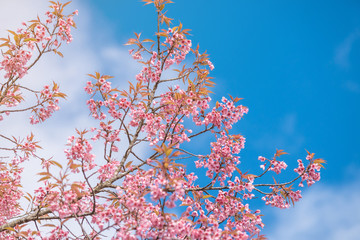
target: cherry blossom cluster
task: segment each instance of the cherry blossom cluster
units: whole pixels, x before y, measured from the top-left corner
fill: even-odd
[[[192,133],[192,129],[186,129],[183,124],[183,120],[175,116],[183,114],[188,117],[191,115],[198,115],[199,111],[208,109],[209,105],[210,97],[202,98],[191,91],[188,93],[183,90],[178,86],[175,86],[175,89],[161,95],[159,114],[156,116],[152,113],[145,114],[143,106],[136,110],[132,110],[131,115],[133,119],[131,123],[135,124],[139,122],[139,119],[145,119],[145,125],[143,129],[147,134],[147,138],[152,146],[165,139],[170,142],[176,142],[181,144],[185,141],[190,141],[187,133]],[[166,130],[168,127],[172,128],[171,132]],[[154,105],[157,106],[156,101]]]
[[[270,161],[270,164],[273,166],[269,169],[277,173],[278,174],[280,173],[283,168],[285,170],[287,168],[287,164],[283,161],[279,161],[274,160]]]
[[[150,184],[152,176],[152,172],[139,171],[135,176],[127,175],[121,187],[118,187],[117,200],[117,204],[124,207],[117,208],[110,204],[106,203],[98,205],[97,209],[101,210],[100,214],[92,216],[92,222],[96,224],[101,231],[107,225],[111,226],[112,224],[116,226],[116,239],[135,239],[135,236],[148,236],[147,233],[153,226],[152,222],[155,222],[160,217],[156,212],[160,210],[150,203],[147,202],[145,198],[146,192]],[[132,231],[128,229],[135,229],[135,232]],[[133,227],[138,226],[137,229]],[[91,234],[97,234],[95,232]]]
[[[278,149],[273,158],[259,157],[262,171],[258,175],[242,171],[239,154],[245,145],[245,137],[233,133],[233,127],[248,111],[247,107],[237,104],[239,98],[224,98],[211,109],[210,87],[214,85],[209,74],[214,67],[207,54],[199,52],[199,47],[192,49],[192,41],[187,39],[188,31],[180,26],[170,28],[171,19],[165,16],[164,6],[171,0],[142,0],[148,4],[154,4],[157,10],[159,30],[163,22],[169,27],[156,33],[156,41],[150,39],[140,40],[140,33],[126,45],[135,45],[129,52],[142,67],[134,82],[129,82],[129,90],[119,90],[113,86],[110,75],[88,74],[93,80],[86,83],[84,90],[89,95],[88,108],[97,125],[70,136],[64,150],[67,162],[65,167],[52,159],[41,158],[34,153],[39,147],[31,134],[26,140],[13,140],[0,134],[0,138],[10,140],[16,147],[7,150],[13,151],[15,156],[8,164],[0,160],[0,238],[7,239],[181,239],[264,239],[259,233],[264,226],[259,210],[253,210],[250,205],[254,198],[261,197],[267,205],[286,209],[302,198],[301,191],[293,188],[294,183],[301,181],[300,187],[306,180],[308,187],[320,179],[320,169],[325,161],[321,159],[314,159],[314,154],[307,153],[307,165],[298,159],[295,177],[290,181],[269,183],[262,177],[266,174],[283,174],[288,165],[276,158],[286,153]],[[76,11],[66,16],[62,14],[65,4],[51,2],[52,11],[46,12],[47,18],[45,23],[35,20],[13,34],[14,43],[9,39],[4,46],[10,49],[1,67],[8,72],[8,80],[25,75],[33,49],[39,50],[39,55],[49,51],[56,52],[62,41],[68,42],[72,41],[71,28],[75,26],[73,19]],[[44,172],[39,172],[41,186],[31,195],[24,196],[29,202],[29,209],[22,215],[18,202],[23,195],[20,185],[21,163],[30,158],[39,158]],[[31,109],[34,114],[30,123],[38,123],[48,118],[58,107],[59,98],[65,98],[55,83],[52,88],[46,85],[42,91],[33,91],[38,101]],[[21,91],[27,89],[13,86],[0,94],[0,105],[13,108],[23,100]],[[195,143],[202,134],[210,139],[210,151],[190,146],[184,142]],[[193,67],[186,67],[183,62],[189,53],[194,53]],[[171,67],[177,72],[177,76],[167,79],[165,71]],[[27,60],[22,56],[13,59],[14,54],[26,54],[27,50],[30,54]],[[194,166],[199,170],[194,173],[189,170]],[[41,227],[46,227],[49,231],[40,231]],[[146,149],[140,155],[137,149]]]
[[[50,234],[47,238],[46,236],[44,237],[40,237],[45,240],[62,239],[67,239],[69,234],[69,233],[70,232],[66,231],[58,226],[57,226],[52,230],[51,230]]]
[[[223,239],[231,239],[230,231],[244,239],[248,238],[246,231],[253,234],[259,232],[259,226],[263,226],[258,210],[252,213],[248,207],[229,195],[229,193],[221,191],[214,202],[206,199],[206,210],[209,214],[205,212],[201,205],[189,197],[185,197],[185,188],[194,187],[192,184],[196,180],[196,176],[192,174],[185,176],[190,181],[185,181],[183,168],[178,171],[170,170],[170,174],[167,181],[162,174],[158,178],[153,178],[154,174],[153,170],[137,172],[134,176],[128,174],[121,187],[118,188],[117,203],[125,208],[119,209],[107,204],[101,204],[102,213],[92,217],[92,222],[96,224],[101,229],[110,226],[117,226],[117,233],[115,239],[121,239],[125,237],[128,239],[136,239],[136,237],[159,238],[169,238],[189,236],[194,239]],[[174,206],[176,199],[181,199],[182,205],[188,206],[186,211],[178,218],[174,218],[169,215],[163,215],[157,214],[161,208],[160,204],[168,195],[163,186],[170,187],[170,182],[175,180],[176,184],[171,185],[175,187],[173,193],[165,204],[170,208]],[[228,219],[230,216],[233,220],[226,221],[226,226],[223,231],[217,223]],[[146,201],[145,196],[149,187],[153,203]],[[192,228],[192,222],[195,224],[202,224],[202,228]],[[244,212],[245,216],[241,218],[238,216],[239,212]],[[155,201],[160,203],[155,205]]]
[[[3,162],[0,158],[0,225],[3,224],[12,217],[17,215],[20,211],[18,203],[18,200],[23,196],[23,192],[21,188],[21,175],[23,171],[23,167],[20,166],[24,161],[29,160],[30,157],[35,155],[37,148],[39,148],[33,134],[32,134],[23,139],[14,139],[16,147],[15,146],[12,150],[15,154],[9,163]]]
[[[303,181],[306,181],[307,185],[310,186],[316,182],[320,180],[320,171],[321,167],[319,164],[313,163],[312,162],[306,170],[306,171],[303,163],[301,159],[299,159],[298,162],[298,166],[294,171],[298,173],[301,177],[301,181],[299,185],[299,186],[303,187]],[[310,159],[308,156],[307,159]]]
[[[38,102],[37,106],[42,106],[40,107],[34,107],[31,111],[35,114],[30,117],[30,123],[33,124],[37,124],[44,121],[50,117],[54,112],[59,110],[60,109],[59,104],[59,98],[65,98],[65,94],[60,92],[59,89],[58,85],[54,83],[54,85],[51,89],[49,85],[45,85],[43,89],[38,96]]]
[[[251,177],[251,176],[244,179],[240,180],[238,176],[236,176],[234,180],[235,181],[228,180],[227,185],[229,188],[231,193],[233,191],[240,193],[242,193],[244,199],[252,199],[255,195],[251,193],[255,187],[254,188],[253,182],[254,184],[254,177]]]
[[[4,78],[8,79],[12,77],[17,78],[15,77],[22,78],[27,73],[27,69],[28,69],[26,65],[31,58],[33,54],[29,51],[20,49],[17,49],[15,45],[12,45],[8,48],[11,52],[11,54],[5,55],[3,53],[3,59],[0,64],[0,70],[5,70],[6,74],[5,73]]]
[[[192,44],[191,40],[185,38],[184,34],[179,34],[178,31],[175,31],[171,28],[169,28],[167,32],[168,36],[165,41],[165,43],[169,45],[169,55],[166,60],[165,63],[165,69],[168,69],[171,65],[175,64],[173,63],[179,64],[185,59],[186,55],[190,52]]]
[[[59,99],[55,99],[52,101],[47,102],[47,105],[40,108],[35,108],[33,109],[34,115],[33,114],[30,118],[30,123],[33,124],[37,124],[44,121],[50,117],[54,112],[59,110],[61,108],[57,105],[59,104]]]
[[[102,108],[107,108],[110,115],[113,119],[120,119],[123,115],[121,111],[126,111],[130,107],[131,103],[125,98],[120,98],[118,94],[111,88],[111,82],[107,81],[105,78],[99,77],[99,80],[94,84],[89,80],[84,88],[84,89],[88,94],[93,96],[87,102],[88,107],[91,113],[93,118],[100,120],[106,119],[107,115],[103,112]],[[95,95],[98,92],[101,98],[101,99],[96,100]]]
[[[129,50],[129,54],[134,58],[132,59],[139,60],[143,59],[143,58],[140,52],[138,51],[134,52],[134,49],[130,49],[132,50]]]
[[[136,106],[131,107],[130,115],[131,119],[129,125],[133,127],[137,127],[145,117],[145,106],[143,104],[139,104]]]
[[[144,126],[144,130],[147,132],[147,139],[149,140],[150,144],[150,146],[156,145],[159,141],[164,140],[165,135],[166,131],[166,125],[162,123],[162,119],[163,120],[160,116],[154,116],[154,114],[150,113],[146,114],[145,113],[146,125]]]
[[[79,161],[85,171],[93,169],[96,165],[95,160],[95,155],[91,153],[91,152],[93,148],[89,141],[83,138],[84,137],[78,137],[72,136],[68,138],[67,146],[70,148],[64,150],[65,153],[68,160],[73,162],[74,161]],[[74,168],[73,172],[78,172],[79,170]]]
[[[150,57],[149,65],[145,67],[144,66],[142,70],[137,76],[136,74],[136,79],[137,81],[146,83],[149,82],[156,82],[160,80],[160,77],[162,72],[161,67],[161,63],[157,58],[157,53],[155,52],[153,52],[151,59]]]
[[[231,177],[233,172],[235,171],[235,167],[240,163],[239,156],[236,155],[239,154],[240,150],[244,148],[245,138],[241,136],[228,136],[223,130],[220,137],[218,137],[216,142],[211,142],[211,154],[202,157],[195,162],[197,168],[203,167],[208,169],[206,174],[209,178],[213,178],[215,173],[218,178],[212,181],[219,181],[222,186],[224,187],[226,178]]]
[[[96,135],[91,139],[94,140],[94,141],[99,139],[102,138],[106,141],[104,142],[109,142],[113,144],[116,142],[120,141],[119,134],[120,134],[120,130],[118,129],[113,129],[112,125],[110,124],[105,124],[104,122],[100,122],[100,128],[97,129],[95,128],[92,129],[93,132],[96,132]]]
[[[202,124],[209,125],[210,123],[214,124],[217,128],[221,128],[222,124],[227,129],[231,129],[233,125],[237,122],[242,118],[244,114],[248,113],[248,108],[241,105],[237,106],[234,105],[234,102],[229,100],[224,97],[222,99],[222,103],[219,103],[217,107],[213,108],[211,112],[207,114],[205,118],[202,122]]]
[[[0,161],[0,225],[4,224],[10,219],[20,213],[20,209],[18,207],[18,200],[22,197],[22,193],[21,188],[18,187],[21,185],[21,174],[23,169],[16,166],[11,166],[5,163]]]
[[[118,161],[110,161],[110,162],[106,164],[101,166],[98,171],[99,175],[98,177],[101,181],[105,181],[109,179],[114,176],[120,164],[120,162]]]
[[[10,31],[13,36],[14,42],[10,41],[10,37],[3,45],[9,49],[3,53],[3,59],[0,64],[0,70],[6,70],[5,78],[7,79],[22,78],[27,72],[28,68],[27,64],[33,55],[32,51],[38,46],[39,54],[50,51],[56,50],[59,46],[59,42],[65,41],[69,44],[72,40],[71,29],[76,26],[72,18],[78,12],[76,11],[71,14],[66,16],[62,14],[62,7],[58,4],[54,4],[50,7],[54,9],[51,13],[49,10],[46,14],[47,18],[44,24],[39,20],[35,20],[28,23],[23,22],[24,28],[18,28],[17,33]],[[50,25],[54,20],[56,24]],[[39,51],[39,47],[43,48]]]
[[[269,162],[270,166],[269,170],[276,172],[278,174],[280,174],[282,169],[286,171],[287,165],[284,161],[279,161],[274,158],[275,159],[270,160]],[[259,155],[258,160],[261,160],[259,161],[263,162],[267,159]],[[260,165],[260,168],[264,170],[265,170],[267,163],[263,163],[265,164]]]
[[[191,115],[193,116],[193,119],[197,119],[200,111],[206,111],[209,107],[209,103],[212,99],[208,96],[203,97],[199,94],[192,91],[185,91],[181,89],[179,85],[176,85],[174,89],[166,93],[161,95],[161,99],[160,104],[162,106],[161,111],[170,117],[175,114],[183,114],[188,117]]]
[[[23,99],[22,97],[22,93],[17,85],[13,87],[8,89],[7,93],[6,93],[4,98],[2,101],[2,105],[4,105],[9,108],[12,107],[14,107],[20,104]],[[9,113],[10,112],[6,113],[9,114]]]
[[[89,99],[88,101],[87,99],[87,104],[89,108],[91,113],[92,113],[92,117],[96,119],[103,120],[106,118],[106,114],[101,111],[100,110],[103,103],[102,101],[97,102],[93,99]]]
[[[53,11],[52,12],[48,11],[49,12],[46,12],[47,19],[46,20],[46,24],[49,24],[55,22],[57,27],[58,27],[58,30],[56,34],[60,39],[60,40],[56,37],[53,43],[56,46],[60,45],[59,44],[59,40],[67,42],[65,43],[70,43],[73,39],[71,33],[71,28],[75,26],[75,22],[74,24],[73,17],[74,15],[78,15],[78,10],[76,10],[71,14],[67,16],[63,16],[61,13],[62,11],[61,5],[58,4],[54,4],[49,7],[53,9]]]
[[[71,188],[67,190],[68,186],[63,186],[58,189],[55,188],[56,184],[52,184],[48,181],[45,181],[45,186],[39,188],[35,190],[34,204],[40,206],[46,204],[49,209],[55,214],[58,214],[59,218],[63,218],[74,214],[79,215],[93,210],[93,204],[84,183],[78,182],[73,183],[68,187]],[[81,198],[78,197],[81,196]]]
[[[184,121],[175,117],[174,119],[168,118],[166,120],[167,124],[164,123],[162,117],[155,117],[153,114],[149,113],[145,115],[146,122],[145,120],[146,125],[144,126],[144,130],[147,134],[147,138],[150,143],[150,146],[156,145],[160,141],[165,140],[171,142],[183,143],[185,141],[190,141],[187,134],[184,130],[184,126],[180,123]],[[167,129],[167,128],[168,124],[173,129],[171,135]],[[171,121],[178,122],[178,124],[170,124]],[[187,132],[191,133],[192,131],[190,128]]]
[[[66,19],[67,20],[61,19],[58,20],[59,30],[57,34],[61,39],[62,41],[66,41],[66,43],[70,43],[73,39],[71,33],[71,26],[72,28],[74,26],[74,22],[72,16],[71,16]],[[55,43],[54,43],[55,45],[57,44]]]
[[[214,67],[213,63],[209,60],[207,60],[207,64],[208,64],[211,71],[212,69],[213,71]]]
[[[6,38],[2,38],[3,43],[0,46],[3,47],[2,51],[2,59],[0,59],[0,70],[5,71],[4,78],[5,82],[1,83],[0,101],[0,105],[9,108],[9,110],[0,110],[0,114],[5,112],[8,116],[12,112],[31,110],[34,114],[30,119],[31,124],[37,124],[49,118],[53,112],[59,110],[58,101],[59,96],[64,99],[65,95],[59,92],[57,88],[52,90],[52,97],[45,93],[48,90],[46,85],[41,92],[22,86],[19,82],[27,73],[30,68],[36,63],[43,54],[52,51],[62,56],[58,50],[62,41],[70,42],[72,38],[71,35],[71,28],[76,26],[73,21],[73,17],[77,12],[67,15],[62,14],[65,4],[57,3],[53,2],[51,6],[52,12],[46,12],[47,18],[44,24],[39,18],[28,22],[23,22],[21,27],[16,32],[9,30],[10,35]],[[33,106],[23,107],[19,104],[24,100],[24,95],[23,90],[34,94],[38,100],[37,104]],[[4,115],[0,115],[0,120],[4,119]],[[30,62],[36,54],[32,63]],[[16,107],[18,109],[10,109]]]
[[[290,190],[286,191],[277,187],[269,187],[274,191],[270,194],[268,194],[262,197],[262,200],[264,200],[266,205],[270,205],[281,209],[290,208],[291,204],[298,201],[302,198],[300,189],[296,191],[292,191]]]
[[[293,170],[300,175],[293,180],[285,184],[279,184],[275,182],[275,184],[270,186],[271,193],[265,194],[262,198],[268,206],[269,205],[280,208],[287,208],[291,206],[294,202],[298,201],[302,198],[300,189],[295,191],[289,185],[296,181],[299,178],[301,178],[301,182],[299,183],[299,187],[303,187],[303,181],[307,182],[308,186],[311,186],[315,182],[320,180],[320,170],[322,166],[321,163],[324,163],[325,161],[321,159],[313,159],[314,153],[310,154],[309,151],[306,159],[310,161],[309,165],[305,167],[301,159],[298,160],[298,167]],[[286,170],[287,164],[283,161],[278,161],[276,158],[286,153],[281,150],[277,150],[276,154],[275,154],[273,159],[269,160],[264,157],[260,156],[258,158],[261,162],[265,162],[267,160],[267,162],[259,166],[265,171],[260,176],[266,174],[269,170],[279,174],[282,169]],[[266,166],[269,162],[269,165],[266,169]]]
[[[204,201],[204,209],[201,204],[188,197],[183,201],[183,204],[188,206],[184,214],[184,216],[190,217],[195,224],[200,224],[201,227],[193,229],[189,234],[194,239],[233,239],[233,236],[237,236],[237,239],[248,239],[249,237],[248,233],[253,234],[259,233],[260,229],[263,225],[260,215],[259,216],[260,211],[258,210],[252,213],[247,204],[244,204],[235,197],[232,193],[224,191],[219,191],[217,196],[213,201],[209,200],[213,198],[210,194],[210,198],[206,198]],[[226,223],[223,229],[219,226],[220,221]]]

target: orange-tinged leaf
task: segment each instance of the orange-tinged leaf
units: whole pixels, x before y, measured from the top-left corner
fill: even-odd
[[[129,39],[127,43],[124,44],[126,45],[132,45],[136,43],[138,41],[135,39],[131,38],[132,39]]]
[[[96,72],[95,71],[96,77],[96,79],[100,79],[100,73]]]
[[[172,157],[176,157],[183,154],[182,152],[178,151],[177,151],[173,153],[172,156]]]
[[[61,57],[63,57],[63,54],[60,52],[55,50],[53,51]]]
[[[14,39],[17,46],[19,46],[20,42],[20,40],[19,35],[14,35]]]
[[[5,42],[6,43],[1,44],[0,47],[6,46],[9,47],[10,46],[9,43]]]
[[[24,39],[24,42],[34,41],[38,41],[34,38],[26,38],[28,39]]]
[[[45,225],[40,225],[43,227],[57,227],[53,224],[43,224]]]
[[[70,164],[69,168],[70,166],[70,170],[71,168],[72,170],[77,168],[82,166],[79,164],[72,164],[74,163]]]
[[[132,163],[134,161],[129,161],[125,166],[126,169],[129,168],[129,167]]]
[[[26,231],[21,231],[20,234],[22,237],[28,237],[28,232]]]
[[[37,181],[40,182],[51,178],[50,177],[50,176],[47,176],[43,177]]]
[[[311,159],[314,157],[315,153],[310,153],[307,149],[306,151],[308,155],[309,155]]]
[[[234,100],[234,102],[238,102],[238,101],[243,99],[244,98],[240,98],[236,97]]]
[[[319,158],[317,159],[316,160],[315,158],[314,163],[325,163],[327,162],[323,159]]]
[[[63,7],[64,7],[71,3],[73,1],[70,1],[64,4],[63,3]]]
[[[289,154],[283,151],[285,150],[276,150],[275,157],[278,157],[285,154]]]
[[[325,169],[325,168],[322,164],[318,163],[316,164],[320,166],[320,167]]]
[[[6,230],[7,228],[7,230],[15,232],[15,229],[10,227],[5,227]]]
[[[50,175],[50,173],[48,172],[39,172],[41,173],[37,173],[37,175]]]
[[[57,93],[52,96],[56,97],[60,97],[65,99],[67,96],[65,93]]]
[[[61,164],[53,160],[49,161],[49,163],[52,163],[50,164],[55,165],[62,169],[63,168]]]
[[[17,36],[17,35],[14,31],[8,30],[6,30],[15,36]]]
[[[182,26],[183,26],[181,22],[180,23],[178,29],[179,32],[181,32]]]
[[[243,176],[243,177],[247,179],[251,178],[255,178],[258,176],[254,174],[248,174]]]
[[[30,202],[31,202],[31,198],[27,197],[29,196],[24,196],[24,198],[28,200]]]
[[[157,147],[153,149],[159,153],[163,153],[163,149],[161,147],[157,146]]]
[[[139,33],[134,32],[135,36],[136,34],[137,39],[139,39],[141,35],[141,33],[137,34]]]
[[[163,32],[159,32],[155,34],[158,36],[163,37],[167,37],[168,36],[167,33]]]
[[[86,74],[89,76],[95,79],[97,78],[95,76],[91,74]]]
[[[150,39],[146,39],[141,42],[154,42],[154,41]]]
[[[74,182],[71,186],[72,191],[74,191],[78,197],[81,196],[81,193],[79,189],[81,189],[83,188],[79,185],[75,183]]]
[[[214,196],[210,195],[205,195],[201,198],[205,199],[210,198],[216,198]]]
[[[143,5],[147,5],[152,3],[152,1],[150,0],[141,0],[146,3]]]
[[[241,175],[242,175],[242,174],[241,170],[237,167],[235,166],[236,171]]]
[[[104,75],[101,77],[105,79],[105,80],[110,79],[115,77],[108,75]]]
[[[252,219],[255,219],[255,215],[250,213],[245,213],[244,216],[246,216]]]

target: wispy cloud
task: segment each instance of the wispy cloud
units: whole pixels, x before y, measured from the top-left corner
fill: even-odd
[[[356,93],[360,93],[360,83],[350,80],[349,80],[345,82],[343,86],[344,86],[344,88],[351,92]]]
[[[353,45],[360,37],[360,32],[357,28],[356,30],[346,37],[344,41],[339,45],[335,51],[334,62],[340,67],[344,69],[348,69],[350,67],[350,63],[349,58]]]
[[[119,74],[121,83],[112,85],[120,86],[130,80],[130,74],[135,74],[137,63],[128,56],[126,48],[110,39],[105,40],[93,38],[93,34],[107,35],[104,29],[97,29],[95,34],[91,27],[94,19],[93,14],[86,5],[86,1],[74,1],[69,6],[70,11],[79,9],[79,16],[75,18],[78,27],[74,32],[74,41],[69,45],[63,46],[64,59],[52,54],[45,55],[32,70],[24,77],[23,82],[33,88],[38,88],[53,81],[59,83],[60,89],[68,95],[67,101],[61,102],[61,110],[55,113],[53,117],[42,124],[31,126],[29,122],[29,113],[11,115],[1,122],[2,134],[24,137],[32,131],[44,149],[40,155],[44,157],[54,156],[56,161],[64,163],[65,156],[63,152],[65,147],[67,137],[75,133],[75,128],[83,129],[94,125],[88,114],[89,112],[85,104],[87,97],[83,89],[88,78],[86,74],[98,71],[104,74]],[[44,0],[35,1],[21,0],[13,0],[3,2],[0,11],[0,37],[7,36],[6,29],[16,29],[21,26],[21,21],[30,20],[47,11],[48,1]],[[36,180],[35,173],[39,171],[39,164],[35,162],[28,162],[24,164],[25,169],[23,185],[26,191],[31,192],[36,186]],[[111,49],[105,46],[112,46]],[[122,82],[122,78],[127,79]],[[5,143],[0,141],[0,145]]]
[[[270,214],[272,217],[272,222],[268,224],[267,237],[271,240],[301,240],[306,239],[311,240],[316,239],[339,240],[345,239],[348,240],[355,240],[359,239],[360,233],[360,210],[359,206],[360,200],[360,193],[359,189],[360,179],[347,184],[321,185],[311,187],[304,195],[302,200],[293,208],[285,210],[273,209],[265,212],[265,215]]]

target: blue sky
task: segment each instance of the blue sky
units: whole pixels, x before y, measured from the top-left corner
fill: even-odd
[[[265,218],[267,227],[264,232],[274,239],[326,239],[355,239],[354,231],[358,234],[351,222],[342,219],[360,219],[356,215],[358,211],[342,209],[343,204],[350,204],[359,199],[360,141],[360,67],[360,1],[237,1],[180,0],[168,6],[168,15],[175,19],[174,23],[182,22],[185,28],[192,29],[192,39],[195,44],[199,43],[202,50],[207,50],[215,66],[213,73],[217,84],[214,99],[228,94],[245,98],[242,103],[250,108],[249,114],[238,125],[237,130],[247,138],[246,150],[241,153],[244,166],[257,167],[256,157],[260,155],[271,157],[277,147],[291,153],[285,158],[290,164],[299,158],[304,158],[306,149],[327,160],[326,169],[322,171],[321,183],[309,190],[305,190],[304,203],[300,203],[293,209],[287,211],[263,209],[270,216]],[[139,1],[91,1],[90,8],[98,13],[99,25],[106,23],[111,32],[111,36],[117,43],[121,43],[131,36],[132,32],[140,32],[148,36],[153,34],[155,17],[152,7],[142,5]],[[322,226],[300,227],[313,218]],[[320,204],[328,209],[317,212],[318,207],[313,204]],[[334,218],[329,222],[323,220]]]
[[[280,210],[262,206],[266,227],[264,231],[271,239],[356,239],[360,233],[360,211],[358,205],[360,198],[360,139],[360,38],[360,1],[281,1],[255,0],[249,1],[175,0],[174,4],[168,5],[168,16],[175,19],[175,24],[181,21],[185,28],[190,28],[194,45],[199,44],[201,50],[208,52],[215,67],[212,75],[217,83],[212,98],[216,100],[229,94],[244,98],[241,103],[249,107],[250,111],[235,129],[247,138],[246,147],[241,156],[243,168],[258,169],[257,155],[271,157],[276,149],[283,149],[291,154],[283,158],[293,167],[298,158],[305,158],[305,148],[327,161],[326,169],[322,171],[321,183],[304,191],[304,200],[289,210]],[[39,70],[34,72],[35,78],[45,69],[54,75],[49,78],[64,78],[63,86],[70,91],[68,103],[63,105],[65,117],[58,114],[44,126],[48,129],[55,128],[55,133],[62,137],[72,134],[74,126],[88,122],[87,115],[75,116],[79,112],[87,110],[79,105],[86,97],[81,90],[86,80],[85,74],[98,71],[128,80],[135,74],[138,69],[126,54],[128,48],[123,45],[136,31],[149,38],[154,35],[156,17],[152,6],[145,6],[138,0],[107,1],[89,0],[73,0],[74,6],[79,9],[78,26],[73,44],[65,48],[65,60],[50,60],[40,63]],[[42,0],[21,10],[13,24],[23,21],[22,14],[32,16],[48,3]],[[38,130],[40,135],[55,149],[56,143],[52,143],[47,131]],[[65,130],[57,128],[59,122],[71,128]],[[78,88],[73,85],[74,75],[78,78]],[[1,20],[6,26],[12,23]],[[24,4],[28,1],[15,0]],[[6,3],[10,9],[12,3]]]
[[[257,167],[256,159],[258,155],[271,157],[277,147],[291,153],[285,158],[290,164],[300,158],[304,158],[306,149],[327,160],[326,169],[322,171],[321,184],[305,192],[304,203],[300,203],[293,209],[287,211],[263,209],[270,216],[265,218],[266,232],[273,239],[326,239],[355,239],[353,224],[342,219],[360,219],[355,216],[356,211],[340,208],[344,204],[349,204],[359,198],[358,175],[360,168],[360,73],[360,3],[356,1],[240,1],[179,0],[168,6],[168,16],[175,18],[174,23],[181,21],[185,28],[191,28],[193,44],[200,44],[200,49],[208,51],[215,66],[213,73],[216,84],[214,100],[228,94],[244,98],[243,104],[250,108],[249,114],[238,125],[237,130],[247,138],[246,149],[241,154],[244,167]],[[111,31],[110,37],[118,43],[123,43],[135,32],[141,32],[147,36],[153,36],[155,15],[152,7],[144,6],[138,1],[91,1],[90,8],[98,13],[99,26],[105,23]],[[316,227],[311,225],[308,219],[321,223],[326,226]],[[323,212],[315,212],[319,208],[315,204],[324,206]],[[285,228],[293,229],[293,233],[286,233]],[[301,227],[307,222],[309,227]],[[323,220],[334,218],[329,222]]]

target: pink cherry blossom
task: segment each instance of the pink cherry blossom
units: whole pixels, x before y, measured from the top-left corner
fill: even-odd
[[[242,105],[239,98],[224,98],[214,104],[210,96],[213,83],[209,73],[215,68],[206,52],[201,53],[199,47],[193,49],[188,30],[181,25],[173,26],[164,9],[169,0],[144,0],[148,4],[153,3],[157,13],[159,30],[153,39],[143,39],[138,33],[126,43],[132,47],[129,53],[141,67],[126,89],[118,89],[119,82],[111,76],[97,72],[88,75],[90,79],[84,84],[92,126],[82,129],[76,129],[65,144],[64,157],[61,164],[55,158],[42,157],[40,142],[31,134],[24,138],[11,137],[0,134],[0,138],[8,144],[0,147],[9,157],[0,158],[0,239],[185,239],[262,239],[261,231],[264,226],[260,209],[254,209],[253,199],[260,198],[268,205],[279,208],[288,208],[303,197],[298,187],[304,187],[304,181],[309,186],[320,180],[320,171],[325,160],[315,159],[313,153],[307,153],[305,162],[299,159],[292,176],[283,174],[291,163],[279,159],[285,152],[278,150],[271,159],[259,155],[260,169],[248,170],[242,163],[253,159],[240,159],[240,153],[245,147],[246,137],[237,133],[234,127],[248,112],[248,108]],[[3,39],[5,48],[0,61],[0,70],[4,72],[5,80],[0,96],[0,122],[6,116],[22,111],[31,111],[30,124],[37,124],[46,120],[59,110],[60,99],[66,97],[57,83],[46,84],[40,91],[22,86],[23,78],[45,53],[52,52],[61,56],[60,45],[72,42],[72,29],[75,25],[74,18],[78,11],[66,14],[66,4],[51,2],[50,11],[46,12],[44,22],[40,17],[23,25],[7,39]],[[43,169],[37,175],[39,183],[33,193],[25,193],[21,185],[24,162],[29,160]],[[33,95],[35,100],[30,107],[22,107],[26,96],[25,91]],[[29,201],[28,209],[21,209],[19,202]],[[204,139],[209,141],[209,148],[202,147]]]

